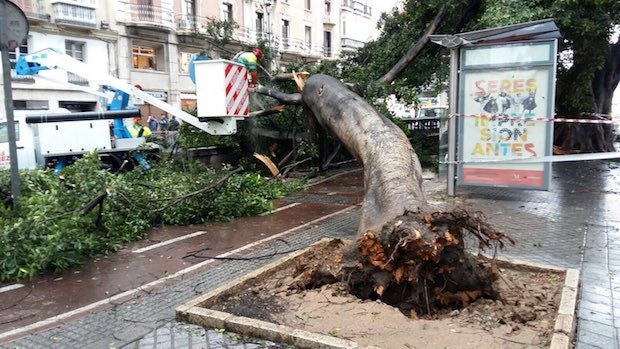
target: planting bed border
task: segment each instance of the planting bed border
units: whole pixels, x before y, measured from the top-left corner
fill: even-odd
[[[364,347],[353,341],[298,329],[288,326],[236,315],[230,313],[214,310],[204,306],[210,304],[221,295],[226,292],[233,293],[248,289],[246,284],[271,275],[274,271],[293,264],[296,258],[309,252],[315,245],[328,242],[334,239],[323,239],[305,249],[297,251],[227,283],[178,307],[176,311],[177,320],[194,324],[209,328],[220,329],[256,338],[264,339],[278,343],[285,343],[304,348],[331,349],[376,348],[379,347]],[[579,270],[570,268],[561,268],[518,260],[509,260],[501,258],[496,258],[498,266],[516,266],[531,270],[545,270],[565,273],[563,288],[551,342],[550,349],[569,349],[576,330],[576,320],[575,316],[579,283]]]

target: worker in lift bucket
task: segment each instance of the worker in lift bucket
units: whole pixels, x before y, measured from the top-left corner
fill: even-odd
[[[248,72],[249,87],[255,87],[258,83],[257,71],[258,61],[263,57],[262,51],[258,48],[253,48],[251,52],[241,52],[236,55],[233,60],[239,63],[244,64]]]
[[[129,133],[130,133],[132,137],[146,137],[151,135],[152,133],[149,128],[142,125],[142,118],[140,117],[134,117],[133,120],[131,127],[129,127]]]

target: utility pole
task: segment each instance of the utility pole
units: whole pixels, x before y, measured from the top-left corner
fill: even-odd
[[[18,169],[15,124],[13,109],[13,102],[11,78],[11,71],[9,59],[9,50],[17,48],[20,44],[26,40],[29,28],[27,20],[24,14],[19,7],[7,0],[0,0],[0,45],[2,69],[4,97],[4,105],[9,145],[9,151],[11,175],[11,190],[13,206],[17,207],[19,197],[21,193],[21,184]]]

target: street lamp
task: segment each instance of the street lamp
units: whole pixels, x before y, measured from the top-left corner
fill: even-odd
[[[268,56],[268,60],[271,61],[272,55],[272,39],[273,33],[271,19],[271,17],[272,5],[274,9],[277,0],[264,0],[264,5],[267,16],[267,36]]]

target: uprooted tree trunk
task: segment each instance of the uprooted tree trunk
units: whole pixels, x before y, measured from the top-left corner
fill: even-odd
[[[319,123],[341,141],[344,146],[363,164],[365,193],[356,243],[345,251],[343,265],[343,277],[347,280],[352,293],[366,299],[380,299],[413,314],[431,314],[439,307],[456,303],[460,306],[481,296],[496,297],[498,292],[492,286],[497,277],[493,270],[465,252],[463,230],[470,232],[484,247],[512,240],[488,226],[482,214],[471,214],[460,209],[450,212],[430,212],[422,186],[422,170],[416,154],[404,133],[396,126],[338,80],[325,75],[314,75],[307,80],[301,96],[303,105],[311,110]]]

